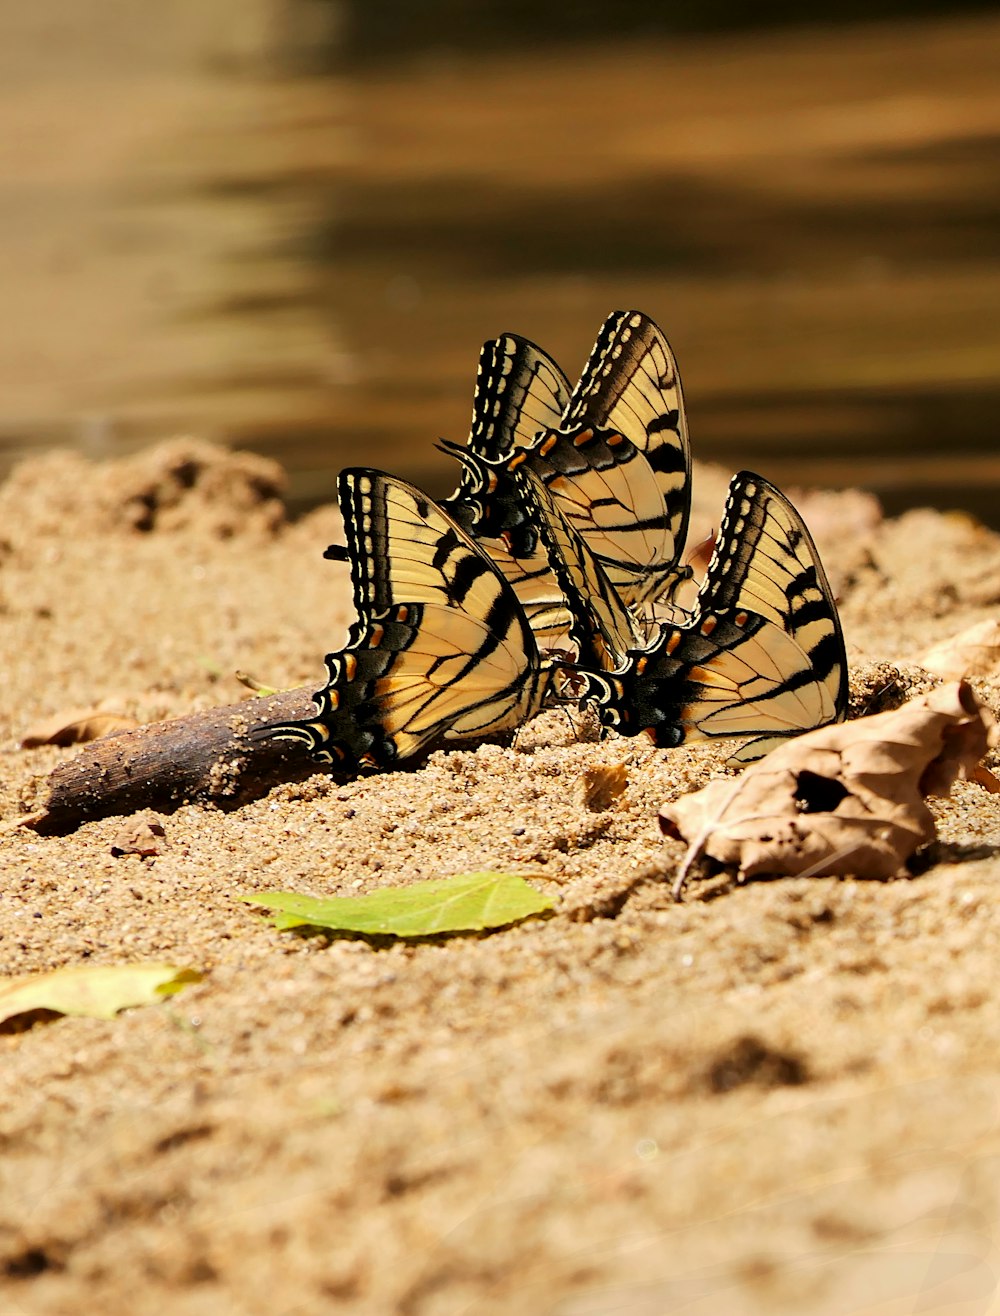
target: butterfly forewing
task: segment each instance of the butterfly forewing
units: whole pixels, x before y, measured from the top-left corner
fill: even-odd
[[[484,470],[482,461],[498,461],[517,448],[528,446],[538,434],[557,425],[569,400],[570,386],[557,364],[539,346],[517,335],[505,334],[484,343],[480,353],[470,432],[465,447],[445,442],[440,446],[463,462],[459,487],[440,504],[469,532],[488,534],[488,528],[481,525]]]
[[[680,378],[671,348],[656,323],[639,311],[614,311],[604,323],[560,426],[564,432],[578,434],[588,429],[608,431],[624,436],[645,458],[657,494],[647,512],[633,502],[638,526],[650,542],[646,548],[628,554],[632,561],[664,572],[666,593],[673,583],[666,568],[675,567],[686,538],[690,506],[691,457]],[[664,537],[656,542],[657,531]],[[655,597],[650,590],[644,597]]]
[[[695,611],[744,608],[772,621],[793,639],[806,656],[809,674],[827,688],[836,708],[836,720],[846,716],[848,692],[845,644],[835,600],[815,544],[801,516],[781,491],[758,475],[744,471],[733,478],[716,547]]]
[[[538,345],[516,335],[506,334],[484,344],[480,357],[469,446],[486,458],[495,459],[507,455],[512,448],[528,446],[537,434],[559,423],[569,399],[569,383],[556,363]]]

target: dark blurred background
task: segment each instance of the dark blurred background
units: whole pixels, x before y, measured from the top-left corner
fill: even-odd
[[[0,474],[20,455],[59,443],[110,456],[175,433],[196,433],[269,453],[288,466],[296,508],[331,498],[339,467],[359,461],[388,467],[443,493],[454,475],[432,443],[466,434],[480,342],[508,329],[536,339],[575,377],[605,314],[638,306],[662,324],[680,360],[696,457],[758,469],[782,483],[864,484],[895,510],[920,502],[965,508],[1000,527],[1000,10],[911,2],[814,4],[807,24],[792,3],[655,3],[651,0],[412,4],[409,0],[167,0],[151,10],[142,0],[40,0],[0,11]]]

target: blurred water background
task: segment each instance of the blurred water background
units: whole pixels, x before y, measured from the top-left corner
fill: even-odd
[[[391,468],[441,494],[455,478],[433,441],[466,435],[479,343],[506,329],[535,338],[575,377],[607,312],[634,305],[660,322],[680,359],[696,456],[758,469],[782,483],[863,484],[895,510],[920,502],[964,508],[1000,527],[1000,12],[915,4],[821,5],[804,27],[788,3],[745,6],[639,0],[482,3],[337,0],[100,0],[39,0],[0,8],[0,476],[18,456],[62,444],[106,457],[179,432],[204,435],[276,456],[289,470],[295,508],[332,498],[338,468],[360,462]]]

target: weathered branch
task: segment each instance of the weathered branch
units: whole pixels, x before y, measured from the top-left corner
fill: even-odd
[[[253,732],[272,722],[303,719],[314,712],[311,689],[300,688],[114,734],[92,742],[38,783],[36,795],[27,806],[33,811],[21,823],[44,832],[66,832],[88,820],[150,808],[169,810],[195,800],[231,807],[259,797],[279,782],[302,779],[320,770],[301,742],[252,737]]]

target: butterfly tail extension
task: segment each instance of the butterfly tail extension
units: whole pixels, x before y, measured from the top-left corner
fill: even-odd
[[[261,736],[304,741],[315,760],[343,772],[356,772],[391,767],[400,756],[395,739],[385,731],[379,688],[398,655],[411,645],[419,627],[419,609],[399,608],[380,618],[364,618],[352,623],[345,649],[326,655],[328,682],[313,697],[316,710],[312,717],[262,728]]]

